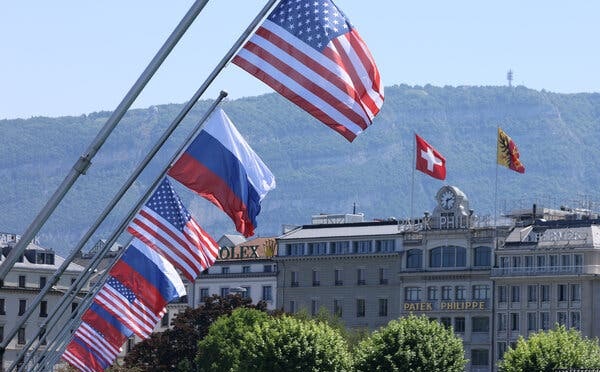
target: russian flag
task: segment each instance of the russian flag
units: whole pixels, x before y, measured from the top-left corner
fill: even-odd
[[[223,110],[219,109],[213,113],[200,133],[171,168],[167,174],[187,187],[210,201],[229,215],[235,224],[237,230],[246,237],[252,236],[257,225],[256,218],[261,208],[260,203],[269,191],[275,188],[275,178],[269,169],[243,138]]]

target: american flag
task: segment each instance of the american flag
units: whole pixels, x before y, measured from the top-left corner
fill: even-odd
[[[372,56],[365,43],[346,17],[331,0],[282,0],[233,60],[234,63],[259,79],[327,125],[341,134],[350,141],[370,125],[383,104],[384,96],[379,72]]]
[[[165,178],[158,187],[152,196],[132,221],[127,229],[134,236],[166,258],[188,278],[191,282],[204,270],[213,264],[218,254],[218,244],[195,221],[182,203],[179,197],[175,192],[167,178]]]
[[[164,314],[164,309],[161,313],[156,314],[142,302],[134,292],[114,277],[110,277],[95,296],[94,301],[112,314],[123,324],[130,329],[142,339],[149,337],[155,326]]]
[[[102,334],[85,322],[82,322],[76,331],[74,337],[79,339],[91,349],[93,350],[109,364],[112,364],[117,357],[121,350],[121,348],[115,346],[108,342]]]

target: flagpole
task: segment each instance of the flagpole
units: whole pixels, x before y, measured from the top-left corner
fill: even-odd
[[[100,149],[110,134],[152,77],[208,2],[208,0],[197,0],[185,15],[129,91],[104,125],[83,155],[78,159],[68,174],[25,232],[0,266],[0,281],[5,279],[9,271],[13,266],[68,192],[79,176],[84,174],[91,165],[91,160]],[[0,354],[5,350],[2,347]]]
[[[175,119],[173,121],[179,123],[191,109],[197,100],[199,100],[202,95],[230,60],[241,47],[243,43],[266,14],[277,0],[270,0],[261,10],[226,54],[212,72],[209,76],[195,93]],[[5,347],[18,331],[18,327],[15,327],[14,332],[11,337],[0,345],[0,350],[4,350]],[[87,240],[78,248],[70,254],[74,257],[69,257],[72,261],[83,245]],[[52,285],[52,279],[47,283],[47,287]],[[105,212],[109,213],[109,208],[105,208]],[[38,303],[42,300],[39,297]],[[130,179],[131,183],[135,181]],[[0,268],[5,266],[3,264]],[[32,314],[33,310],[30,311]]]
[[[120,226],[113,234],[106,244],[105,248],[102,252],[98,252],[94,257],[93,261],[90,265],[95,265],[95,267],[87,269],[84,274],[93,272],[100,262],[100,260],[107,251],[107,247],[111,247],[116,241],[118,237],[122,234],[130,220],[134,217],[137,212],[143,205],[146,200],[162,179],[175,160],[185,149],[190,141],[192,141],[204,125],[206,121],[225,97],[227,96],[227,92],[221,91],[219,97],[214,101],[193,130],[188,136],[186,140],[174,154],[155,181],[145,194],[132,209],[126,219],[122,222]],[[69,290],[68,295],[75,290],[79,291],[87,279],[82,280],[81,276]],[[151,153],[153,155],[161,146],[157,144]],[[162,136],[166,140],[172,130],[167,132]],[[176,120],[169,128],[175,129],[177,121],[182,120]],[[61,301],[55,312],[61,307],[66,308]],[[115,257],[109,267],[119,258]],[[32,338],[34,340],[39,337],[39,333]],[[132,183],[136,177],[131,177]],[[24,347],[22,353],[27,349]],[[67,297],[63,295],[63,300]],[[46,333],[50,332],[46,329]]]
[[[410,202],[410,210],[409,219],[411,222],[411,226],[412,224],[413,214],[414,182],[415,177],[416,159],[416,132],[413,132],[414,136],[413,146],[412,165],[411,189]]]
[[[10,337],[3,342],[2,346],[5,346],[14,336],[18,330],[34,311],[37,306],[43,297],[58,278],[66,269],[83,246],[89,239],[120,200],[129,188],[145,168],[150,161],[177,127],[197,101],[191,99],[174,120],[149,152],[144,160],[139,165],[112,200],[101,215],[80,241],[77,247],[73,251],[71,255],[62,263],[61,268],[44,287],[45,292],[39,294],[29,308],[9,335]],[[201,119],[198,126],[192,131],[187,140],[179,149],[175,154],[178,156],[185,147],[190,138],[193,138],[195,134],[226,96],[227,92],[221,91],[220,95],[211,105],[205,114]],[[75,291],[79,291],[85,283],[83,277],[94,269],[88,266],[76,281],[63,296],[61,301],[50,316],[50,320],[63,304],[69,295]],[[39,337],[42,327],[38,332],[22,350],[20,354],[24,354],[31,345],[31,341]],[[94,257],[98,256],[98,265],[106,250],[98,252]],[[112,239],[105,245],[109,248],[117,239]],[[97,260],[94,259],[90,266]],[[20,356],[15,359],[20,360]]]

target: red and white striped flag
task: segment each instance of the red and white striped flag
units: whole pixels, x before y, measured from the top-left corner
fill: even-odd
[[[379,72],[372,56],[365,43],[346,17],[331,0],[282,0],[251,38],[234,58],[233,63],[260,79],[279,93],[351,141],[371,124],[383,104],[384,95]]]

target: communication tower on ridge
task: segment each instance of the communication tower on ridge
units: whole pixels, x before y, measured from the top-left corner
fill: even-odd
[[[507,73],[508,86],[511,87],[512,87],[513,74],[512,69],[509,69]]]

